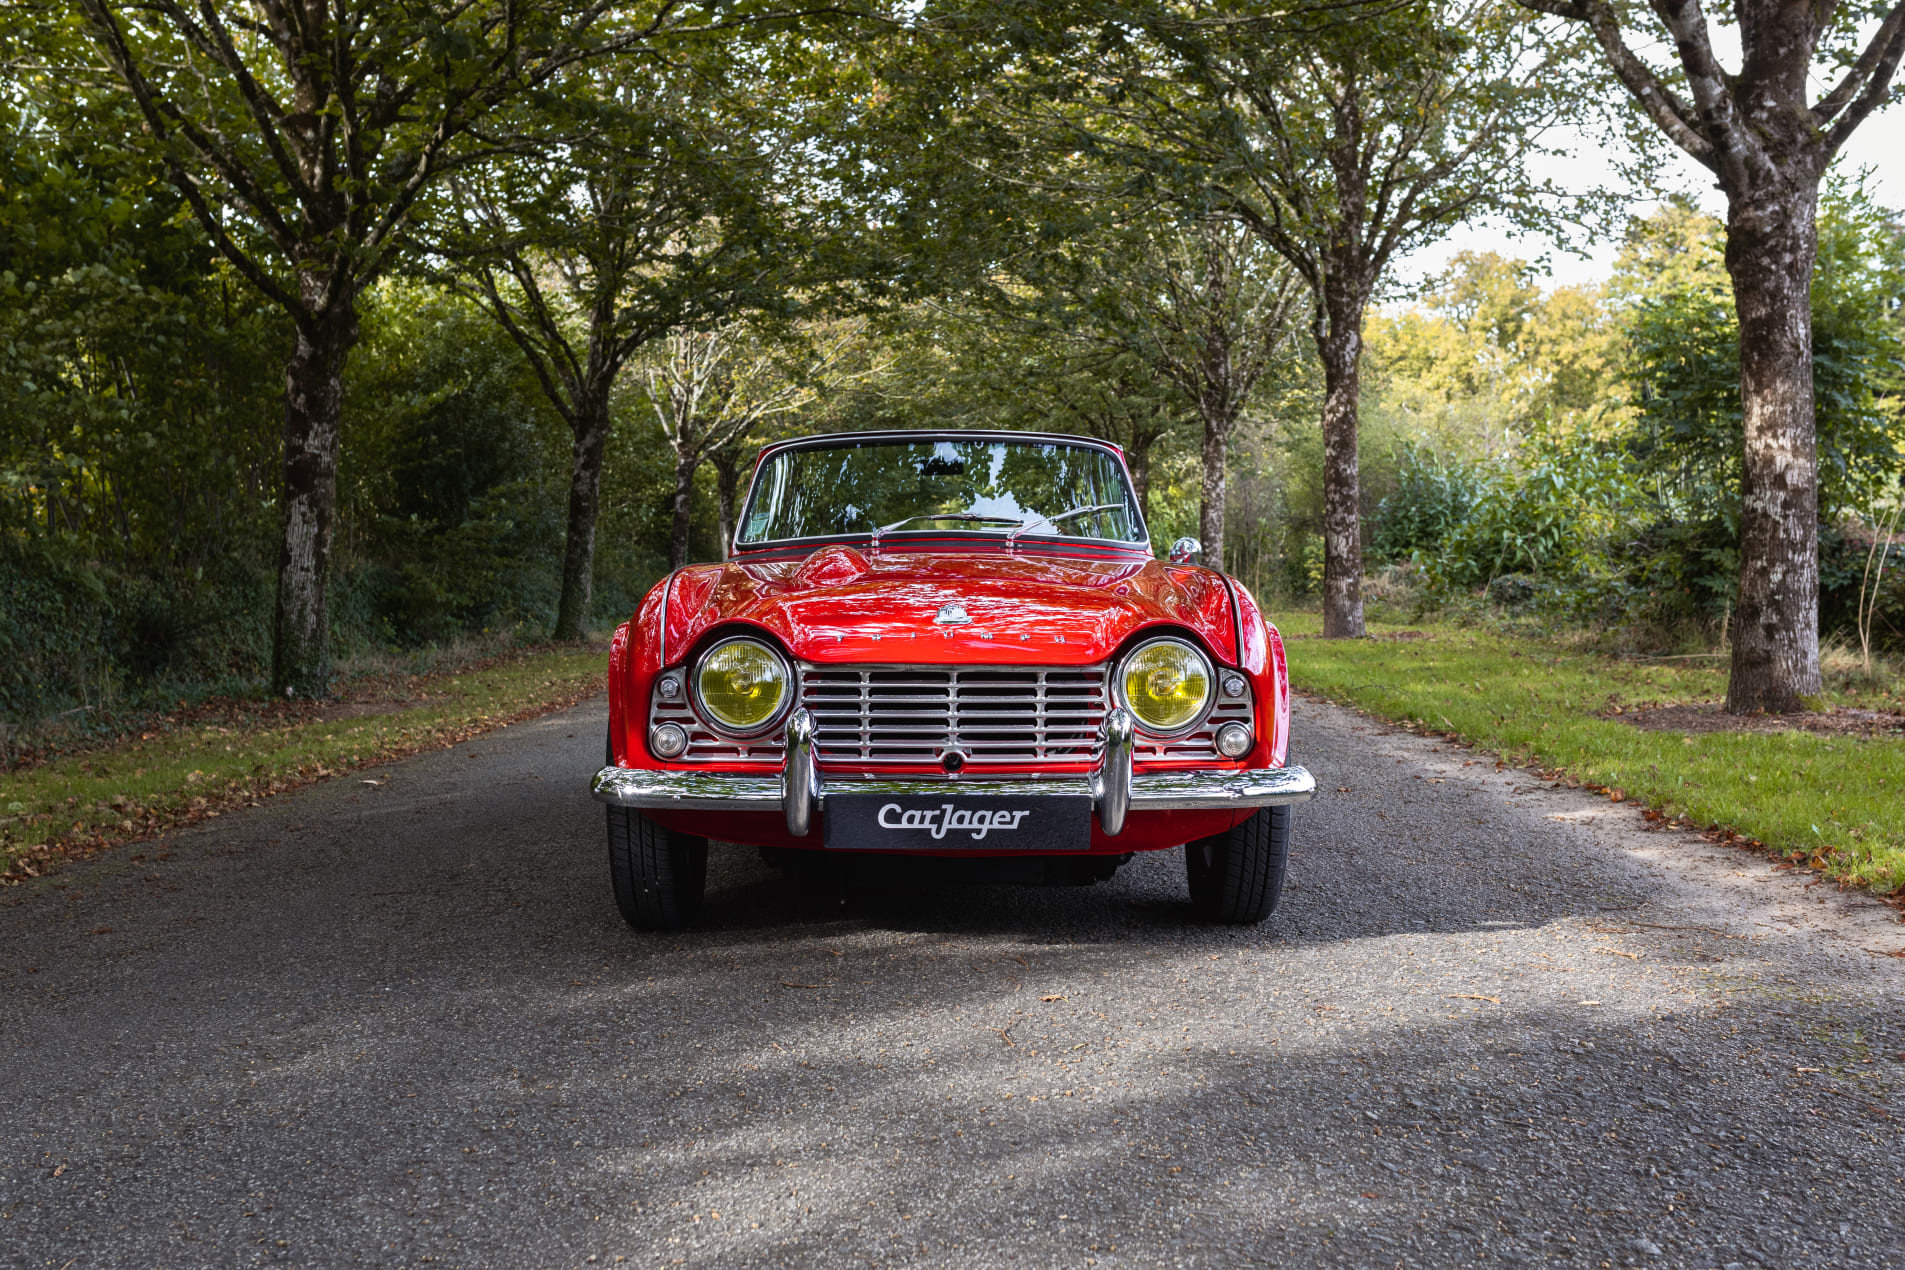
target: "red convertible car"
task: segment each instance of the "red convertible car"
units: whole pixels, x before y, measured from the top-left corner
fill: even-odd
[[[1287,863],[1292,805],[1314,795],[1311,774],[1288,764],[1289,710],[1283,642],[1241,585],[1192,561],[1198,544],[1182,538],[1164,563],[1154,558],[1120,449],[1092,438],[1027,433],[905,431],[806,437],[769,446],[760,455],[727,562],[681,568],[654,587],[611,644],[608,763],[593,779],[594,796],[606,804],[613,892],[623,917],[637,929],[675,929],[693,918],[703,898],[709,840],[756,845],[791,865],[820,853],[893,853],[989,860],[999,876],[1050,882],[1102,881],[1135,853],[1185,845],[1190,898],[1201,915],[1223,922],[1260,922],[1276,905]]]

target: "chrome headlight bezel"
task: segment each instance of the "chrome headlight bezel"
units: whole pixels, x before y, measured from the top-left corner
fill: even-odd
[[[1206,722],[1215,707],[1218,695],[1216,673],[1210,658],[1194,643],[1181,637],[1166,636],[1145,640],[1135,645],[1116,661],[1112,678],[1113,702],[1129,713],[1137,727],[1145,736],[1165,740],[1180,738],[1194,732]],[[1131,704],[1125,691],[1126,669],[1135,658],[1146,650],[1159,645],[1171,645],[1185,650],[1202,668],[1206,689],[1202,705],[1186,723],[1169,729],[1154,726]]]
[[[763,736],[783,723],[792,710],[798,695],[797,674],[787,657],[767,641],[746,635],[732,635],[712,643],[695,658],[687,676],[690,701],[698,718],[712,731],[726,739],[749,740]],[[723,721],[705,702],[702,691],[702,674],[709,660],[720,650],[733,644],[749,644],[768,654],[780,670],[786,688],[776,711],[760,724],[743,729]]]

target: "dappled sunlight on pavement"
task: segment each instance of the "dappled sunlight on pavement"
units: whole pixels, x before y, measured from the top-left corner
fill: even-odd
[[[0,1220],[10,1263],[468,1263],[1104,1265],[1879,1264],[1898,1261],[1900,1069],[1899,965],[1770,917],[1790,896],[1675,871],[1620,824],[1554,821],[1559,793],[1515,795],[1346,714],[1304,707],[1297,757],[1344,789],[1300,812],[1290,890],[1265,927],[1217,929],[1190,921],[1178,851],[1138,858],[1109,884],[1080,889],[818,884],[785,880],[745,848],[717,849],[703,928],[666,937],[630,934],[609,901],[598,811],[579,790],[602,724],[588,709],[392,768],[389,787],[325,786],[178,842],[165,867],[109,865],[0,913],[0,1029],[18,1100],[0,1123]]]

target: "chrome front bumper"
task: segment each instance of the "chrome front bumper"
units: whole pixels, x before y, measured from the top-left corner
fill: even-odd
[[[1250,771],[1177,771],[1134,774],[1131,766],[1135,729],[1128,712],[1115,707],[1104,722],[1105,762],[1087,780],[924,777],[823,780],[814,755],[814,721],[806,710],[796,710],[787,728],[784,770],[777,776],[699,771],[667,771],[607,766],[592,781],[592,795],[601,802],[633,808],[692,810],[781,810],[793,837],[806,837],[829,792],[860,794],[1014,796],[1033,790],[1056,793],[1089,792],[1103,833],[1113,837],[1122,832],[1127,812],[1253,808],[1307,801],[1315,795],[1315,781],[1307,770],[1298,766]]]

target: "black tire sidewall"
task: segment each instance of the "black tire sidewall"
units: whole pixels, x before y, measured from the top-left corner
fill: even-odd
[[[1202,919],[1228,924],[1254,924],[1267,918],[1278,905],[1287,870],[1293,809],[1286,805],[1264,808],[1226,832],[1185,844],[1186,869],[1192,905]]]
[[[638,930],[676,930],[690,922],[700,911],[705,893],[708,846],[707,839],[668,831],[629,808],[607,807],[607,834],[612,885],[618,910],[629,925]]]

